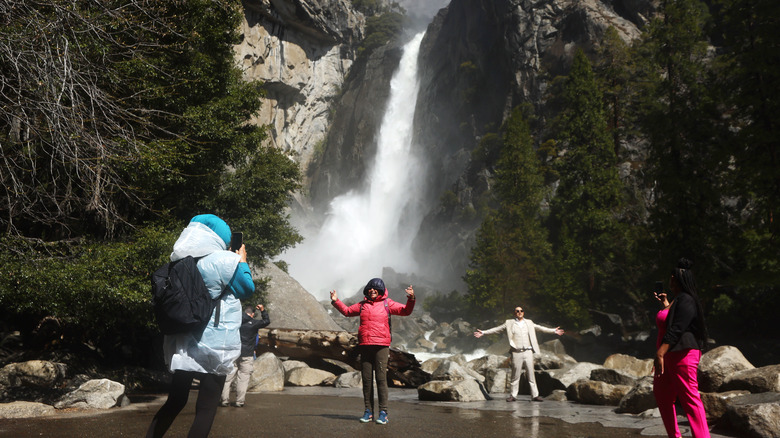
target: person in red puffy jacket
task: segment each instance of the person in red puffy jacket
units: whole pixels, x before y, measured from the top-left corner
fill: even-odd
[[[374,407],[373,382],[375,377],[378,395],[379,413],[376,419],[377,424],[386,424],[388,420],[387,409],[388,390],[387,381],[387,366],[391,341],[390,315],[397,315],[406,316],[412,313],[415,302],[414,290],[411,285],[405,289],[407,296],[407,303],[403,305],[388,298],[388,292],[382,279],[374,278],[368,282],[363,291],[365,299],[348,307],[339,300],[335,290],[330,292],[332,305],[342,314],[347,317],[360,316],[358,335],[365,411],[360,421],[364,423],[370,422],[373,418]]]

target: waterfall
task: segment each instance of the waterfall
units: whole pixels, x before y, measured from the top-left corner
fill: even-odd
[[[289,267],[289,273],[320,301],[326,299],[330,290],[336,289],[342,297],[352,296],[372,277],[381,277],[383,267],[390,267],[399,272],[413,273],[416,267],[411,248],[411,243],[422,220],[422,213],[419,208],[423,169],[413,150],[413,122],[419,83],[417,75],[417,60],[423,31],[406,44],[397,70],[392,77],[390,94],[379,132],[376,156],[368,171],[366,180],[362,186],[332,200],[325,220],[320,230],[304,237],[304,241],[283,256]]]

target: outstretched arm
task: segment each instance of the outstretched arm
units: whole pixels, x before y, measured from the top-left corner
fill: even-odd
[[[343,302],[338,299],[337,292],[334,290],[330,291],[331,303],[342,315],[349,317],[354,316],[358,316],[360,312],[360,303],[356,303],[351,306],[346,306]]]

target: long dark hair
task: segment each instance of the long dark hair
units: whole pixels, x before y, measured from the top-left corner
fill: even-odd
[[[672,271],[672,275],[680,285],[681,293],[685,293],[693,297],[697,307],[696,330],[696,334],[699,339],[706,343],[708,338],[708,334],[705,322],[703,308],[698,294],[698,290],[692,269],[693,262],[686,258],[680,258],[676,266]]]

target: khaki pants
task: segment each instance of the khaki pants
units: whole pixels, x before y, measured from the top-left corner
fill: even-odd
[[[234,369],[227,377],[222,391],[221,400],[222,403],[227,403],[229,400],[231,387],[235,379],[236,395],[236,404],[245,404],[245,398],[253,368],[254,356],[248,356],[246,357],[239,357],[236,361]]]
[[[530,388],[532,398],[537,397],[539,394],[535,379],[533,359],[533,350],[528,350],[520,352],[512,352],[511,396],[517,397],[519,390],[520,375],[521,376],[523,367],[525,367]]]

